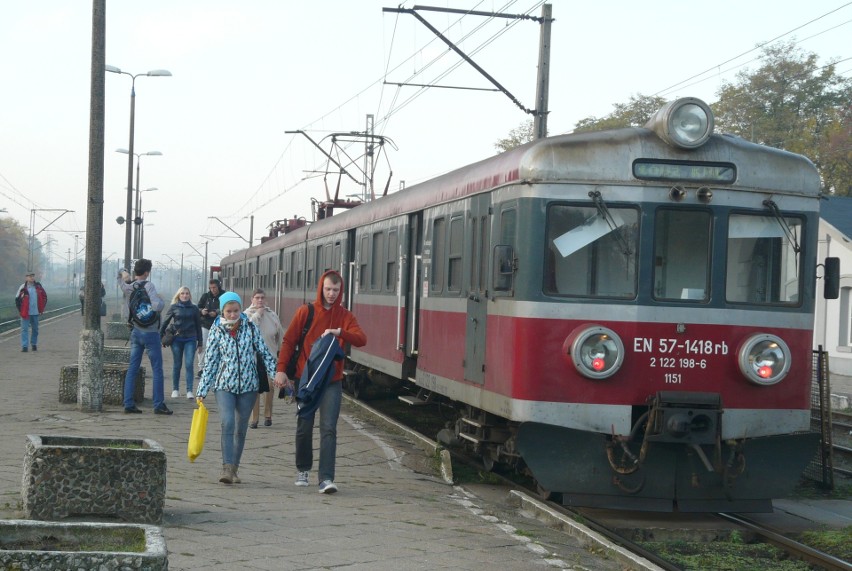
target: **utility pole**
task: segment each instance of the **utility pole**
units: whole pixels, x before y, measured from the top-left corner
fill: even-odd
[[[544,4],[542,8],[539,51],[539,59],[537,76],[536,103],[533,132],[536,139],[541,139],[547,137],[547,124],[549,84],[552,8],[552,4]]]
[[[78,385],[77,402],[79,410],[95,412],[102,410],[104,382],[103,365],[103,333],[100,328],[102,235],[103,229],[103,198],[105,131],[105,54],[106,0],[92,0],[92,19],[89,145],[87,218],[85,272],[87,277],[84,294],[84,327],[80,334],[78,366]]]

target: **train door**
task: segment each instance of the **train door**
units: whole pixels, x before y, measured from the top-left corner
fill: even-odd
[[[409,216],[407,247],[408,271],[407,289],[405,303],[407,313],[406,314],[405,353],[406,357],[414,357],[418,354],[419,338],[419,323],[418,319],[423,278],[422,269],[422,253],[423,235],[422,226],[423,220],[422,213],[417,213]],[[400,264],[400,269],[404,268],[405,264]]]
[[[282,310],[283,304],[284,285],[285,273],[283,269],[281,269],[276,272],[276,277],[274,283],[275,288],[274,290],[273,309],[280,317]]]
[[[490,194],[486,193],[472,197],[469,218],[467,242],[469,249],[469,269],[470,288],[468,292],[465,344],[465,380],[482,384],[484,380],[487,304],[488,252],[489,248],[490,226],[489,212],[490,208]]]

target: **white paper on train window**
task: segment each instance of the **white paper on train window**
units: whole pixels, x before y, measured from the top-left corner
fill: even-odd
[[[586,220],[582,226],[579,226],[565,233],[553,240],[553,244],[557,249],[563,258],[568,256],[608,234],[614,230],[608,222],[598,214]],[[617,212],[610,211],[616,229],[626,224]]]

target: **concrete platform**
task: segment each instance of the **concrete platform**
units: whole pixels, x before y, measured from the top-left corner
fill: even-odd
[[[0,336],[0,384],[4,394],[0,406],[0,519],[21,519],[21,484],[27,434],[153,439],[165,449],[167,457],[167,491],[162,525],[167,546],[170,569],[223,571],[333,568],[341,570],[519,570],[590,569],[606,571],[655,568],[623,557],[613,546],[559,532],[541,522],[529,511],[510,504],[507,489],[490,490],[487,494],[443,482],[434,463],[413,440],[400,432],[374,424],[358,406],[345,402],[338,427],[337,495],[319,495],[314,471],[309,488],[295,487],[294,445],[295,408],[276,399],[272,426],[249,431],[240,471],[243,484],[227,486],[217,482],[221,466],[218,414],[215,399],[209,398],[210,419],[205,450],[193,464],[185,456],[194,401],[183,398],[165,400],[175,412],[172,416],[153,415],[147,406],[143,414],[127,415],[120,406],[105,405],[102,412],[91,413],[78,410],[76,404],[58,403],[55,381],[62,366],[77,361],[81,316],[75,314],[41,322],[39,352],[21,353],[17,331]],[[171,394],[171,351],[165,351],[165,393]],[[146,384],[146,403],[151,396],[151,386]]]

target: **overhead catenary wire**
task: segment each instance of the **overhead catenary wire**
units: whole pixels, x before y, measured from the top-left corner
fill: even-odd
[[[684,84],[709,73],[717,73],[718,68],[732,62],[775,42],[785,37],[849,6],[852,5],[852,2],[848,2],[834,9],[771,39],[758,44],[754,47],[740,54],[713,66],[704,71],[689,77],[668,87],[653,93],[654,96],[664,96],[668,93],[679,87],[688,87],[701,82],[692,83],[688,85]],[[846,24],[849,21],[809,37],[808,39]],[[797,44],[802,42],[806,40],[800,40]],[[744,64],[734,67],[740,67]]]
[[[292,144],[292,138],[256,191],[236,210],[235,216],[240,216],[246,212],[261,210],[281,197],[295,190],[305,182],[317,177],[310,174],[304,175],[296,180],[292,185],[286,186],[278,192],[273,192],[271,197],[257,205],[253,203],[267,186],[272,177],[276,175],[283,159]],[[306,125],[302,130],[316,130],[310,128],[336,113],[344,107],[357,99],[376,85],[384,82],[388,74],[398,70],[407,64],[430,45],[439,40],[433,37],[424,45],[392,68],[388,59],[383,75],[334,108]],[[400,104],[396,103],[401,92],[398,86],[390,108],[383,116],[378,112],[375,127],[380,134],[384,132],[390,118],[424,93],[428,88],[421,88],[414,94]],[[493,34],[474,49],[471,54],[476,55],[519,22],[514,21]],[[439,55],[408,77],[407,82],[424,73],[438,61],[447,55],[448,51],[442,51]],[[459,60],[430,83],[435,84],[465,62]],[[483,28],[492,18],[487,18],[485,22],[479,24],[470,32],[464,35],[460,41],[464,41]],[[448,24],[442,33],[459,24],[467,16],[463,14]],[[540,0],[524,13],[529,14],[541,7],[547,0]],[[514,4],[519,0],[510,0],[498,9],[503,11]],[[313,168],[307,169],[307,173],[312,173],[322,167],[322,161],[318,161]],[[479,2],[470,10],[474,10],[483,2]]]

